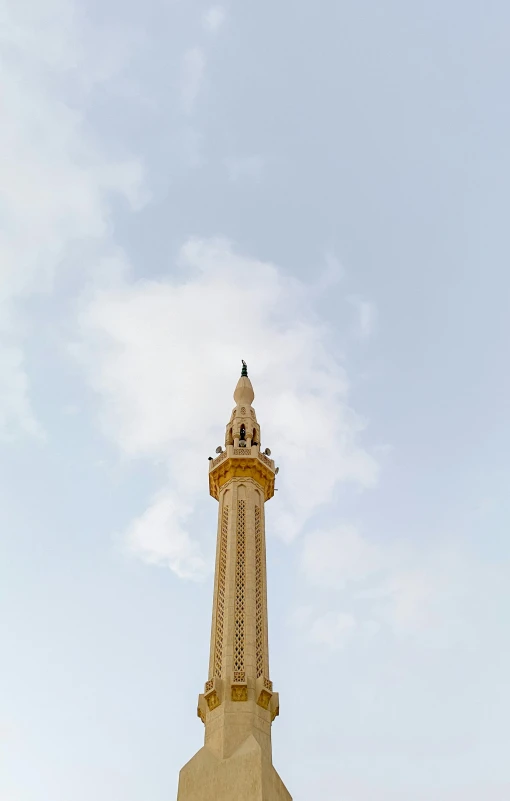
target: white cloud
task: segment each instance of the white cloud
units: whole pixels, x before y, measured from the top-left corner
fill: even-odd
[[[179,276],[156,281],[134,282],[122,278],[116,287],[99,290],[85,301],[81,318],[81,348],[79,353],[91,383],[102,399],[102,422],[105,433],[130,457],[168,460],[168,491],[177,494],[185,509],[204,496],[208,457],[222,440],[233,403],[232,397],[241,357],[247,359],[257,396],[255,405],[262,430],[263,445],[270,445],[281,468],[278,482],[281,490],[272,510],[272,529],[285,539],[295,538],[314,510],[331,499],[340,482],[349,481],[365,488],[375,485],[379,465],[359,441],[365,424],[348,405],[348,380],[336,358],[332,332],[316,318],[311,289],[272,265],[238,254],[223,240],[203,241],[191,240],[181,250]]]
[[[390,612],[391,618],[395,627],[400,630],[421,627],[428,624],[436,595],[441,588],[426,571],[417,567],[410,570],[405,570],[389,577],[383,588],[383,592],[389,600],[391,605]]]
[[[355,307],[357,314],[357,318],[355,330],[358,336],[362,339],[368,339],[374,332],[376,321],[376,309],[373,303],[357,296],[349,296],[348,301]]]
[[[337,256],[332,251],[328,250],[324,253],[325,269],[322,275],[321,284],[325,290],[337,284],[343,280],[345,272],[343,266]]]
[[[183,106],[186,113],[190,114],[193,110],[197,98],[201,88],[204,76],[206,63],[206,58],[203,51],[200,47],[196,46],[187,50],[183,57],[181,69],[180,84],[180,90]]]
[[[311,623],[309,634],[310,641],[317,644],[326,645],[335,650],[344,646],[348,641],[352,635],[358,624],[355,618],[351,614],[340,611],[336,612],[330,611],[321,616],[315,618]]]
[[[446,541],[440,546],[430,547],[408,540],[404,542],[391,540],[377,545],[359,533],[354,526],[341,524],[331,528],[307,533],[301,553],[301,570],[308,586],[319,590],[315,608],[308,605],[306,614],[294,619],[295,624],[307,632],[310,639],[316,620],[322,632],[326,620],[332,620],[336,614],[351,614],[356,620],[358,633],[364,633],[392,630],[395,634],[405,636],[419,635],[434,644],[440,644],[456,638],[464,642],[469,638],[469,631],[459,610],[471,584],[471,569],[468,555]],[[336,642],[334,620],[330,644]],[[328,645],[328,638],[324,633],[321,642]]]
[[[236,182],[240,180],[246,179],[257,183],[261,180],[264,163],[262,156],[256,154],[248,156],[235,158],[229,158],[225,160],[228,175],[231,181]]]
[[[203,15],[202,21],[205,28],[215,34],[223,25],[226,17],[226,13],[224,7],[217,5],[209,8]]]
[[[368,543],[359,533],[353,525],[340,525],[333,529],[319,531],[307,536],[304,543],[301,557],[302,569],[309,583],[321,587],[332,587],[338,589],[349,582],[359,581],[380,569],[381,556],[378,549]]]
[[[23,364],[23,352],[21,347],[0,345],[0,438],[5,439],[10,438],[20,431],[26,434],[40,437],[44,436],[42,430],[33,413],[29,399],[29,386],[28,377]]]
[[[149,564],[167,565],[181,578],[198,578],[205,574],[206,568],[199,546],[196,542],[192,542],[184,526],[186,519],[190,512],[171,491],[166,490],[157,494],[145,512],[131,523],[126,534],[126,541],[129,549]]]
[[[51,290],[57,270],[62,268],[73,242],[89,239],[106,242],[109,237],[110,198],[112,193],[123,194],[134,206],[140,202],[141,167],[136,161],[111,162],[98,150],[92,134],[88,133],[84,113],[80,108],[80,100],[97,80],[108,81],[108,69],[117,70],[120,64],[115,57],[109,65],[102,61],[75,4],[69,0],[48,0],[44,4],[28,2],[5,2],[2,8],[2,124],[0,128],[0,149],[4,155],[0,167],[2,226],[0,234],[0,380],[4,390],[0,394],[0,426],[13,436],[18,432],[40,434],[41,430],[31,407],[29,380],[24,366],[23,344],[31,329],[23,314],[23,301],[34,293],[44,293]],[[112,37],[109,52],[116,52],[116,38]],[[68,96],[74,97],[72,109],[65,101]],[[76,265],[67,258],[67,270]]]

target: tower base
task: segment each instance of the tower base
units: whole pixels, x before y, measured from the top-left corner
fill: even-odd
[[[220,759],[205,745],[180,771],[177,801],[293,801],[272,764],[253,735],[249,735],[239,748],[228,758]]]

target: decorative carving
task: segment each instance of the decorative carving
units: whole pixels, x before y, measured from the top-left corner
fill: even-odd
[[[279,706],[276,706],[272,715],[272,722],[279,714]]]
[[[243,407],[241,407],[240,411],[242,415],[245,415],[246,413],[246,409],[243,405]]]
[[[245,630],[245,601],[246,579],[246,548],[245,525],[245,500],[238,500],[236,531],[236,555],[235,580],[234,625],[234,643],[233,666],[234,675],[238,672],[244,672]]]
[[[272,463],[270,459],[264,454],[262,453],[258,453],[258,456],[261,461],[266,464],[270,467],[272,467]]]
[[[233,679],[234,683],[244,683],[246,680],[246,675],[244,671],[234,671]]]
[[[260,706],[265,709],[268,709],[272,694],[266,690],[262,690],[258,698],[257,703]]]
[[[262,462],[259,455],[252,457],[250,449],[245,449],[242,454],[236,454],[236,458],[228,458],[209,472],[209,482],[210,494],[218,500],[222,487],[231,480],[235,478],[252,479],[261,487],[266,501],[273,497],[275,477],[273,469]]]
[[[205,697],[209,710],[211,711],[218,707],[221,702],[217,693],[214,689],[212,692],[208,693]]]
[[[245,442],[244,444],[239,443],[239,448],[235,448],[233,452],[235,456],[236,455],[246,456],[246,446]]]
[[[265,688],[272,693],[273,689],[273,682],[267,678],[265,676],[263,681]]]
[[[223,668],[223,649],[224,627],[225,603],[227,555],[228,522],[229,506],[224,506],[221,525],[219,562],[217,583],[216,627],[215,636],[214,659],[214,666],[213,675],[221,679]]]
[[[227,459],[227,451],[223,451],[218,457],[213,460],[212,460],[211,464],[213,468],[217,465],[221,463],[226,457]]]
[[[210,680],[208,680],[205,684],[205,693],[206,693],[213,689],[214,683],[212,679]]]
[[[232,701],[238,702],[247,701],[248,699],[248,689],[246,685],[241,684],[239,685],[232,685],[231,690],[231,697]]]
[[[201,720],[204,724],[206,723],[205,716],[199,705],[197,708],[197,715]]]
[[[264,583],[262,529],[260,506],[255,506],[255,603],[256,625],[256,672],[257,678],[263,675],[264,671],[264,643],[265,639],[264,622]]]

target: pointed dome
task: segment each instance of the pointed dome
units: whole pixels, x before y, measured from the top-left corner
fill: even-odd
[[[250,380],[248,376],[246,364],[243,359],[243,366],[241,376],[237,384],[234,394],[234,400],[238,406],[245,405],[250,406],[254,399],[254,391]]]

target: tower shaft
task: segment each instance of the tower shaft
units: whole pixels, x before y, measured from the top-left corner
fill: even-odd
[[[219,510],[209,673],[209,680],[218,679],[243,682],[264,677],[269,681],[265,529],[263,488],[253,479],[234,478],[220,491]]]

